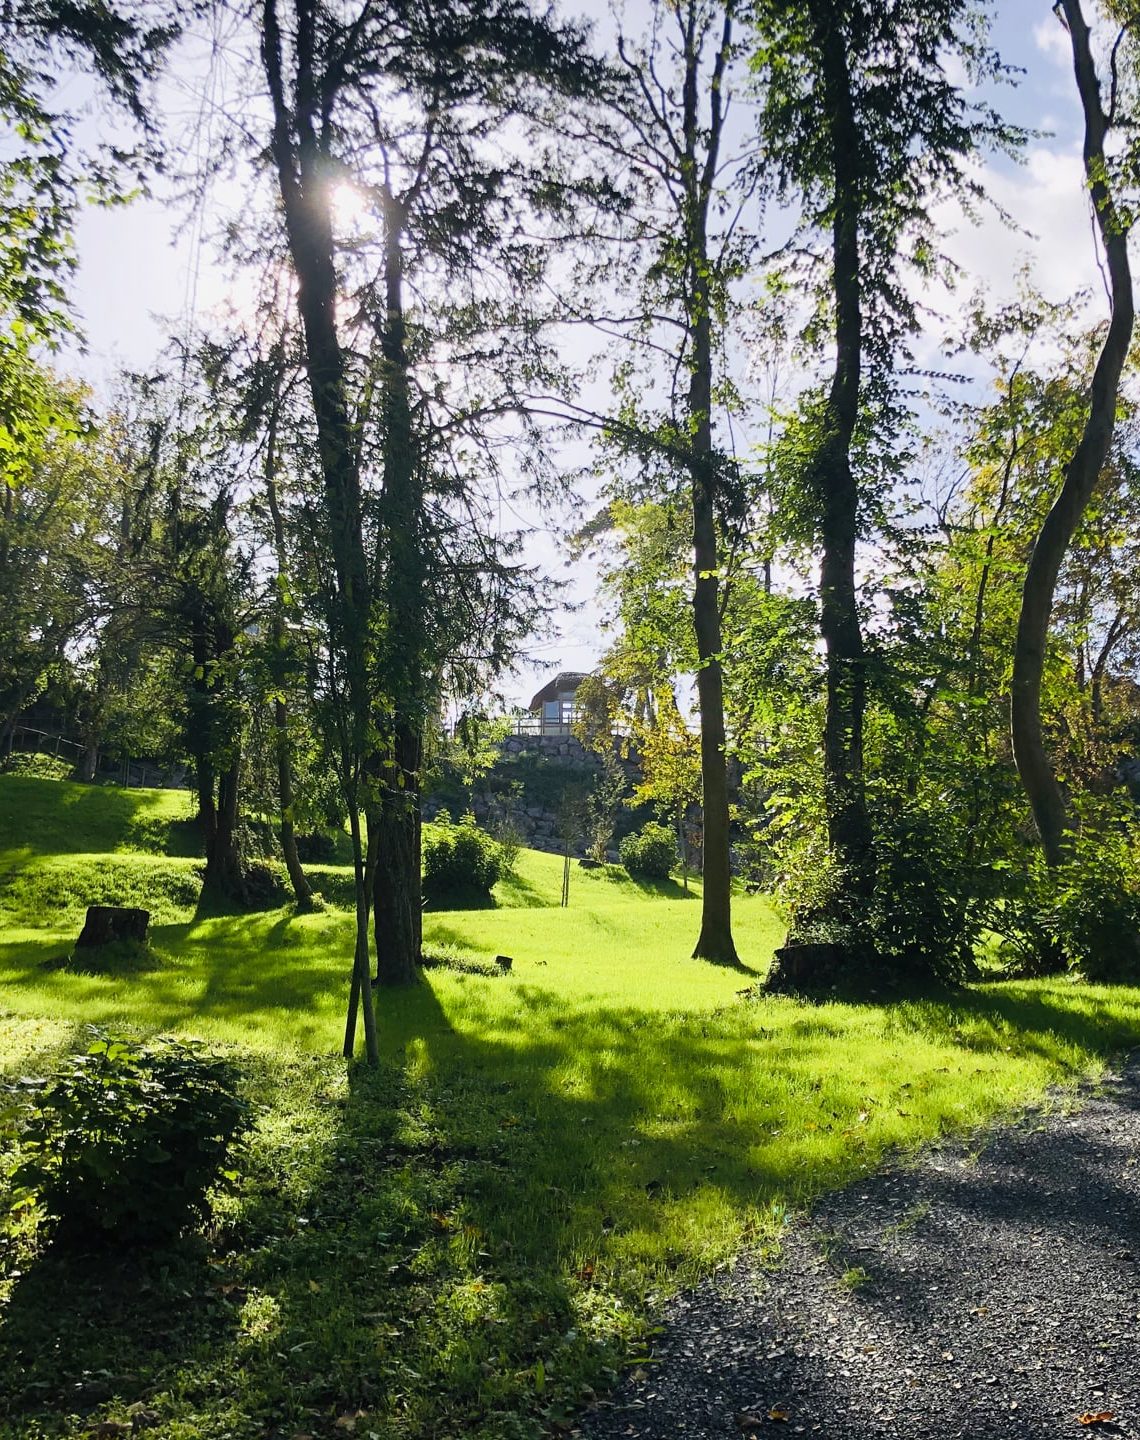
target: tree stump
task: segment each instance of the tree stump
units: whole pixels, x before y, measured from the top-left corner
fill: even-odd
[[[77,942],[77,948],[93,948],[116,942],[129,941],[145,944],[150,920],[150,911],[132,907],[88,906],[85,923]]]

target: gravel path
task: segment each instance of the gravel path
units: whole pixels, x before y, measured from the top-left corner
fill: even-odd
[[[926,1153],[916,1164],[878,1174],[822,1201],[811,1216],[790,1226],[778,1271],[745,1264],[673,1302],[652,1364],[628,1380],[580,1425],[585,1440],[669,1440],[802,1434],[846,1440],[976,1437],[1044,1437],[1107,1434],[1140,1438],[1140,1056],[1134,1056],[1122,1073],[1083,1095],[1075,1113],[1029,1113],[1019,1121]],[[1083,1428],[1077,1417],[1106,1412],[1114,1418]]]

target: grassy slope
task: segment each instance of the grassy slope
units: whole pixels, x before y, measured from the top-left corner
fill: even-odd
[[[26,904],[56,867],[91,880],[116,859],[162,875],[191,863],[130,852],[178,840],[181,797],[0,780],[0,872],[21,871],[0,899],[0,962],[7,1064],[38,1067],[88,1019],[203,1034],[241,1046],[252,1090],[265,1106],[236,1198],[207,1266],[187,1258],[108,1321],[115,1285],[74,1285],[64,1311],[51,1302],[60,1281],[49,1254],[12,1286],[0,1338],[0,1395],[12,1393],[4,1436],[83,1433],[83,1415],[122,1417],[130,1401],[146,1402],[159,1417],[156,1438],[344,1434],[336,1419],[363,1411],[356,1434],[517,1436],[558,1419],[609,1375],[644,1329],[647,1299],[729,1257],[746,1239],[771,1240],[782,1210],[877,1163],[889,1146],[911,1145],[1019,1104],[1140,1036],[1140,998],[1133,992],[1053,983],[993,986],[943,1002],[812,1006],[738,998],[754,976],[688,961],[697,905],[674,890],[654,895],[608,873],[574,871],[571,910],[557,909],[561,861],[528,853],[496,909],[426,916],[429,944],[515,958],[512,975],[491,979],[439,969],[412,992],[380,998],[384,1064],[376,1076],[336,1063],[350,927],[347,914],[222,916],[181,911],[156,930],[156,968],[127,978],[42,969],[75,933],[81,908],[33,914]],[[739,901],[740,952],[759,969],[780,931],[763,898]],[[109,1398],[83,1378],[103,1369],[115,1377]],[[170,1317],[169,1286],[193,1297]]]

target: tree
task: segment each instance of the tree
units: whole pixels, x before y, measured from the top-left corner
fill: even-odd
[[[144,184],[158,160],[145,94],[176,31],[173,12],[145,4],[123,9],[101,0],[19,0],[5,7],[0,33],[0,116],[6,132],[5,154],[0,163],[0,475],[10,483],[24,475],[36,442],[58,428],[60,393],[32,360],[40,348],[54,345],[74,324],[67,300],[66,279],[75,262],[71,233],[77,208],[87,196],[108,204],[125,199],[132,186]],[[95,80],[100,96],[133,123],[142,144],[133,154],[119,143],[86,148],[75,146],[76,117],[59,108],[58,67],[76,64]]]
[[[1087,417],[1082,434],[1068,464],[1061,488],[1040,530],[1026,572],[1013,659],[1011,730],[1017,767],[1031,805],[1048,866],[1057,867],[1065,855],[1067,820],[1065,801],[1045,748],[1041,719],[1041,690],[1047,638],[1058,574],[1068,546],[1091,499],[1112,441],[1120,379],[1133,334],[1134,308],[1128,247],[1128,217],[1116,198],[1117,187],[1105,146],[1113,126],[1118,123],[1117,52],[1129,29],[1123,28],[1112,53],[1113,84],[1107,112],[1092,56],[1090,32],[1078,0],[1059,0],[1058,8],[1069,35],[1084,119],[1083,164],[1105,258],[1111,295],[1111,317],[1092,379]]]
[[[21,443],[18,469],[0,491],[0,744],[8,737],[21,712],[68,663],[78,646],[93,635],[102,609],[101,583],[106,577],[105,534],[114,528],[114,512],[121,476],[111,440],[88,421],[81,429],[75,421],[88,402],[84,391],[38,370],[35,384],[47,399],[47,412],[58,418],[32,441],[26,436]]]
[[[856,549],[872,518],[875,499],[865,473],[875,445],[888,448],[899,419],[892,376],[917,317],[904,274],[930,275],[939,265],[930,208],[939,196],[969,189],[964,164],[982,138],[1009,138],[1009,132],[989,112],[973,112],[947,74],[946,57],[956,54],[973,76],[998,69],[958,0],[919,4],[904,0],[873,4],[860,0],[776,0],[758,8],[755,63],[764,86],[766,156],[781,197],[801,208],[805,241],[822,244],[815,269],[819,301],[814,328],[833,348],[830,383],[806,396],[799,419],[783,437],[784,465],[794,476],[819,555],[820,626],[826,653],[827,702],[824,735],[824,792],[829,852],[837,880],[831,909],[855,931],[876,885],[874,839],[865,788],[863,738],[869,672],[856,575]]]
[[[616,372],[621,404],[605,428],[611,448],[637,462],[634,499],[683,493],[690,544],[691,615],[700,724],[704,840],[702,914],[694,956],[728,964],[737,961],[731,926],[731,862],[724,702],[722,604],[732,536],[740,521],[741,483],[725,421],[735,397],[725,356],[728,329],[739,304],[736,288],[756,248],[756,228],[749,213],[758,187],[749,135],[727,134],[726,119],[742,56],[736,3],[688,0],[675,4],[652,5],[647,38],[640,46],[620,36],[617,51],[625,82],[611,89],[608,126],[602,119],[583,122],[583,135],[609,159],[616,155],[632,173],[630,208],[622,217],[621,252],[637,255],[633,315],[613,317],[607,304],[604,322],[624,335]],[[650,409],[649,390],[662,379],[667,399],[659,414]]]
[[[250,550],[236,534],[237,490],[245,478],[232,434],[219,418],[199,374],[198,357],[185,355],[178,378],[161,373],[133,377],[122,425],[133,505],[125,526],[129,537],[123,561],[126,586],[117,603],[129,605],[142,638],[170,652],[179,686],[185,745],[194,765],[199,817],[206,857],[205,885],[218,896],[243,903],[248,899],[239,824],[243,749],[248,720],[246,633],[257,611]]]
[[[501,665],[519,628],[526,579],[485,531],[472,534],[479,465],[494,464],[485,421],[516,404],[502,380],[521,365],[536,374],[541,358],[517,301],[542,276],[543,250],[503,221],[532,198],[529,164],[507,133],[508,121],[524,117],[536,87],[582,82],[582,46],[579,32],[560,29],[513,0],[488,5],[452,0],[416,7],[367,4],[348,16],[314,0],[263,0],[260,57],[272,104],[271,155],[292,267],[324,489],[324,518],[335,584],[329,617],[331,645],[342,659],[347,712],[341,755],[358,871],[355,989],[364,996],[369,1053],[374,1054],[368,969],[368,907],[374,909],[378,979],[403,984],[416,976],[421,944],[419,790],[424,734],[448,663]],[[370,232],[342,245],[334,218],[335,185],[353,185],[377,223]],[[358,369],[345,329],[372,332],[367,363]],[[459,578],[436,608],[432,564],[444,578]],[[476,648],[456,642],[459,616],[466,634],[486,637]],[[368,821],[368,854],[363,852],[358,817],[363,804]],[[356,328],[337,309],[351,292]],[[497,398],[483,390],[488,375],[500,377]],[[351,1001],[346,1048],[351,1049],[356,1003]],[[367,482],[373,473],[380,481],[374,501]]]

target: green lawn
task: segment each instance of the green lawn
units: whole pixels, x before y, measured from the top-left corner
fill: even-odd
[[[376,1074],[338,1061],[352,921],[341,908],[299,917],[287,908],[241,916],[201,912],[184,887],[194,876],[183,797],[0,777],[0,1043],[6,1068],[41,1069],[90,1022],[201,1035],[231,1049],[259,1108],[238,1195],[225,1201],[206,1246],[136,1267],[79,1265],[18,1239],[9,1246],[0,1337],[0,1437],[77,1436],[144,1406],[156,1440],[211,1440],[355,1434],[380,1437],[527,1436],[558,1425],[640,1351],[657,1297],[728,1260],[747,1243],[774,1245],[784,1210],[879,1163],[891,1147],[909,1147],[1037,1098],[1048,1084],[1084,1074],[1140,1037],[1140,993],[1061,982],[991,985],[941,1000],[812,1006],[746,996],[781,932],[763,897],[740,897],[735,911],[741,970],[690,961],[699,907],[675,885],[647,891],[619,873],[574,869],[569,911],[557,907],[562,861],[527,851],[492,909],[426,915],[427,946],[445,955],[514,957],[507,977],[434,967],[413,991],[379,998],[383,1064]],[[54,964],[76,936],[89,886],[107,899],[158,896],[153,965],[126,975],[84,974]],[[331,897],[344,893],[345,874],[326,868],[316,878]]]

